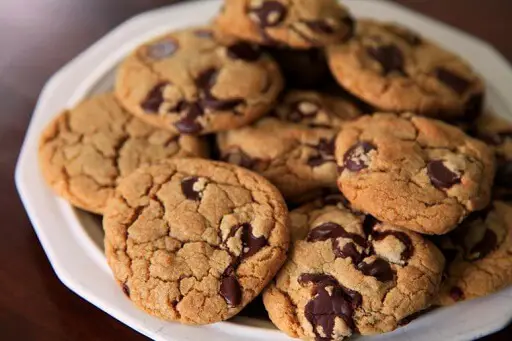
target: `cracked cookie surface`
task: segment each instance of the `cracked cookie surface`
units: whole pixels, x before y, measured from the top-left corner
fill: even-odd
[[[372,217],[350,209],[348,202],[341,194],[327,196],[290,212],[292,241],[289,258],[264,293],[263,297],[265,306],[273,323],[289,335],[307,340],[342,340],[355,333],[370,335],[394,330],[403,319],[428,307],[437,294],[441,280],[444,263],[443,256],[437,248],[419,234],[381,223]]]
[[[490,207],[482,211],[473,213],[455,230],[447,235],[438,237],[436,243],[445,255],[447,263],[445,270],[446,276],[436,303],[440,305],[450,305],[460,301],[488,295],[512,284],[512,206],[500,201],[494,201]]]
[[[122,104],[132,113],[151,124],[166,129],[184,134],[204,134],[231,129],[246,125],[263,115],[270,109],[283,86],[282,76],[276,63],[256,46],[219,35],[210,27],[197,27],[170,33],[140,46],[120,65],[116,81],[116,93]]]
[[[347,9],[335,0],[317,0],[313,1],[295,0],[225,0],[224,7],[215,21],[220,30],[234,36],[263,45],[280,46],[302,49],[325,46],[329,44],[344,42],[352,36],[354,28],[354,22]]]
[[[357,24],[357,34],[347,44],[330,46],[327,50],[329,64],[332,72],[342,86],[354,94],[382,111],[399,112],[410,111],[433,117],[452,120],[464,117],[468,120],[474,119],[482,110],[484,87],[483,81],[466,62],[454,54],[445,50],[408,29],[394,24],[361,19]]]
[[[197,159],[174,159],[162,163],[140,168],[121,182],[107,208],[104,220],[106,257],[115,277],[125,293],[137,306],[150,314],[163,319],[188,324],[204,324],[217,322],[231,318],[260,293],[285,261],[289,241],[288,212],[280,193],[264,178],[245,169],[224,163]]]
[[[373,215],[380,220],[425,234],[444,234],[455,228],[470,212],[482,209],[489,203],[495,167],[494,157],[491,149],[482,142],[466,135],[460,129],[439,121],[410,114],[397,115],[393,114],[378,113],[371,116],[364,116],[355,121],[345,123],[336,140],[336,158],[339,169],[338,186],[355,208]]]
[[[45,180],[54,191],[77,207],[102,215],[106,204],[119,180],[130,173],[144,163],[149,163],[172,157],[207,157],[209,153],[205,141],[197,137],[183,136],[150,126],[127,112],[122,108],[112,93],[108,93],[94,96],[83,101],[74,108],[65,111],[58,116],[45,128],[40,139],[39,152],[39,162]]]
[[[509,121],[497,115],[486,113],[479,118],[475,123],[472,133],[479,139],[485,142],[494,150],[496,157],[496,172],[493,190],[493,198],[500,200],[512,201],[512,123]]]
[[[325,95],[309,91],[289,91],[269,116],[261,119],[252,125],[243,128],[222,133],[217,136],[221,158],[225,161],[245,167],[259,173],[274,183],[287,199],[295,199],[299,196],[307,195],[324,187],[336,188],[336,164],[334,158],[334,139],[339,128],[345,121],[359,116],[359,110],[349,102],[342,98]]]

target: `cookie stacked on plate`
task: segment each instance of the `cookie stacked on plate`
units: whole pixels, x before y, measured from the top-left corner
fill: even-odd
[[[464,60],[403,26],[364,19],[355,20],[338,1],[227,0],[212,24],[170,32],[140,45],[120,64],[113,92],[93,96],[56,117],[42,133],[39,156],[43,176],[53,190],[79,208],[104,216],[106,258],[121,289],[139,308],[162,319],[190,324],[208,324],[231,318],[262,293],[264,305],[272,322],[289,335],[303,339],[341,340],[356,334],[369,335],[392,331],[426,309],[492,293],[512,283],[512,207],[506,203],[511,193],[512,125],[492,115],[482,115],[484,83]]]

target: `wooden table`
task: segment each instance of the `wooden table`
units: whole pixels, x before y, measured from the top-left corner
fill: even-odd
[[[146,339],[69,291],[56,277],[34,233],[16,192],[13,179],[15,164],[24,135],[40,90],[49,77],[62,66],[114,27],[135,14],[174,2],[163,0],[0,0],[0,206],[2,210],[0,246],[0,340],[109,340],[133,341]],[[508,33],[512,32],[512,0],[400,0],[404,5],[458,27],[490,42],[510,60],[512,60],[512,41]],[[491,341],[512,340],[512,326],[505,330],[484,339]]]

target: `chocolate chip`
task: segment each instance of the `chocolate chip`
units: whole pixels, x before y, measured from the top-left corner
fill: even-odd
[[[465,297],[464,293],[461,288],[457,287],[452,287],[449,292],[450,296],[453,300],[457,302],[462,301],[466,298]]]
[[[195,80],[196,85],[200,90],[201,95],[198,104],[200,107],[202,113],[204,108],[209,108],[213,110],[223,111],[227,110],[231,110],[244,102],[244,100],[240,99],[219,99],[211,93],[211,89],[214,85],[217,79],[218,74],[218,70],[214,68],[209,68],[200,73]]]
[[[286,119],[292,122],[296,123],[301,121],[305,118],[312,117],[316,116],[321,108],[320,104],[316,103],[316,102],[304,100],[300,100],[292,103],[289,106],[289,111],[286,117]]]
[[[262,55],[261,50],[257,46],[244,42],[239,42],[233,45],[232,45],[227,48],[227,54],[230,58],[234,59],[238,59],[251,62],[257,61]]]
[[[374,228],[379,222],[376,218],[370,215],[367,215],[364,220],[363,223],[363,231],[364,231],[366,236],[370,236],[372,233]]]
[[[219,99],[213,96],[210,92],[206,92],[201,102],[205,108],[209,108],[213,110],[222,111],[232,110],[238,106],[244,103],[244,100],[240,99]]]
[[[124,294],[128,297],[130,297],[130,290],[129,286],[125,283],[123,283],[122,286],[122,290]]]
[[[195,83],[197,87],[201,90],[207,90],[212,88],[216,81],[218,74],[218,70],[214,68],[208,68],[199,74],[195,79]]]
[[[190,177],[183,179],[181,182],[181,187],[182,191],[186,198],[190,200],[198,201],[202,198],[202,194],[201,192],[194,189],[194,185],[199,181],[199,177]]]
[[[404,59],[402,51],[398,47],[394,45],[385,45],[377,47],[369,47],[367,50],[368,54],[374,59],[379,62],[382,67],[384,76],[392,72],[397,72],[403,75],[405,74],[404,69]]]
[[[242,244],[242,253],[241,257],[244,259],[252,256],[268,244],[267,239],[263,236],[258,237],[254,236],[252,224],[246,223],[232,226],[228,238],[229,238],[235,235],[237,231],[241,228],[242,230],[241,236]]]
[[[339,238],[343,238],[350,239],[358,245],[364,248],[366,247],[366,238],[358,234],[348,232],[340,225],[336,223],[330,222],[326,222],[316,227],[310,231],[308,235],[306,240],[309,242],[324,241],[330,239]]]
[[[303,20],[302,22],[312,31],[316,33],[323,34],[328,34],[326,35],[334,34],[335,32],[334,28],[330,25],[324,20]]]
[[[354,310],[362,304],[362,298],[360,294],[341,285],[334,277],[324,274],[302,274],[298,279],[299,283],[304,286],[310,283],[314,285],[314,291],[315,295],[305,306],[304,313],[306,318],[314,328],[314,332],[316,336],[316,340],[330,340],[334,337],[333,333],[337,316],[343,320],[349,329],[355,330],[355,325],[353,319]]]
[[[214,36],[213,32],[211,30],[203,29],[198,29],[200,30],[195,30],[194,33],[197,37],[208,39],[212,39]]]
[[[452,89],[460,95],[464,94],[470,87],[471,83],[467,80],[447,69],[440,67],[435,70],[435,72],[437,79]]]
[[[241,303],[242,297],[242,291],[239,283],[237,279],[236,273],[234,267],[230,265],[225,271],[221,277],[220,294],[224,298],[228,305],[233,307],[237,306]]]
[[[343,246],[344,247],[340,249],[338,243],[333,240],[333,251],[336,257],[346,259],[344,258],[349,258],[352,260],[353,264],[359,264],[363,260],[365,255],[359,252],[356,247],[353,243],[348,243]]]
[[[146,112],[151,113],[158,113],[159,109],[161,105],[164,101],[163,92],[165,88],[169,83],[159,83],[150,91],[146,98],[141,104],[142,109]]]
[[[313,155],[308,158],[307,164],[312,167],[320,166],[326,163],[335,161],[333,156],[334,152],[335,144],[334,138],[329,140],[321,137],[317,145],[308,145],[314,148],[318,151],[318,155]]]
[[[281,3],[277,1],[263,1],[262,5],[255,7],[251,7],[249,10],[249,17],[254,21],[260,25],[260,27],[271,27],[279,25],[285,18],[287,14],[287,8]]]
[[[187,112],[185,116],[174,124],[176,128],[180,133],[187,134],[196,134],[202,131],[203,127],[196,119],[204,114],[203,109],[198,103],[188,103],[187,106]]]
[[[412,256],[414,251],[414,247],[410,238],[407,234],[399,231],[378,231],[374,230],[372,233],[372,238],[376,241],[380,241],[384,239],[389,236],[393,236],[397,239],[404,245],[404,249],[401,254],[401,259],[404,261],[408,261]]]
[[[394,277],[394,274],[392,269],[388,262],[380,258],[378,258],[371,263],[360,262],[357,267],[365,276],[370,276],[374,277],[381,282],[385,282],[392,281]]]
[[[461,182],[461,179],[459,175],[455,173],[445,166],[443,160],[431,160],[427,165],[427,173],[432,183],[436,188],[441,189],[446,189],[451,187],[456,184]]]
[[[471,261],[479,260],[485,258],[489,254],[497,248],[498,242],[496,234],[490,229],[486,229],[482,240],[472,247],[470,251],[470,257]]]
[[[353,146],[345,153],[344,158],[344,168],[345,168],[351,171],[356,172],[366,168],[370,165],[371,160],[369,154],[373,150],[377,150],[376,146],[368,142],[359,142]]]
[[[508,189],[512,189],[512,161],[506,159],[502,157],[497,157],[497,170],[495,180],[495,184],[496,186]]]
[[[226,162],[231,163],[248,169],[252,169],[256,166],[257,162],[258,161],[254,159],[249,156],[241,150],[237,149],[238,150],[230,151],[229,153],[222,157],[222,160]]]

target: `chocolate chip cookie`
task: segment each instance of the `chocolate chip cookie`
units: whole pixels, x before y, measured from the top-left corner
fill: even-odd
[[[122,108],[112,93],[108,93],[94,96],[83,101],[74,108],[65,111],[54,119],[45,129],[42,134],[39,147],[39,160],[42,173],[46,181],[55,192],[79,208],[99,214],[103,214],[107,201],[112,195],[119,180],[130,173],[144,163],[150,163],[172,157],[208,157],[208,150],[204,140],[196,137],[179,135],[147,124],[128,113]]]
[[[150,314],[166,320],[190,324],[208,324],[228,319],[236,314],[260,293],[285,261],[289,240],[288,213],[281,195],[269,182],[260,176],[237,166],[219,162],[196,159],[174,159],[163,163],[140,168],[121,181],[107,207],[104,219],[106,257],[117,281],[128,298],[140,308]]]
[[[355,208],[373,215],[383,221],[425,234],[444,234],[455,228],[470,212],[482,209],[489,203],[495,167],[494,157],[491,149],[482,142],[466,135],[458,128],[436,120],[410,114],[388,114],[378,113],[371,116],[364,116],[355,121],[346,123],[342,128],[336,140],[336,158],[339,168],[338,186]]]
[[[482,109],[484,86],[482,79],[476,74],[466,62],[454,54],[445,50],[410,30],[395,24],[366,20],[358,21],[356,36],[346,44],[339,44],[328,47],[328,59],[331,70],[339,83],[349,91],[382,111],[399,112],[410,111],[421,114],[449,120],[464,118],[470,120],[479,115]]]
[[[209,27],[198,27],[170,33],[138,47],[122,64],[119,68],[116,85],[116,93],[122,104],[132,113],[151,124],[175,132],[186,134],[204,134],[231,129],[247,125],[264,114],[270,109],[283,86],[282,76],[276,63],[256,46],[220,36]]]
[[[471,299],[492,293],[512,284],[512,207],[504,202],[494,201],[491,206],[485,210],[473,213],[455,230],[448,235],[439,237],[437,243],[445,255],[447,263],[446,270],[446,279],[442,285],[437,304],[444,305],[450,305],[459,301]]]
[[[352,36],[354,28],[354,22],[347,9],[336,0],[317,0],[313,1],[293,0],[225,0],[224,6],[215,22],[221,31],[234,36],[263,45],[278,46],[278,45],[301,49],[325,46],[329,44],[344,42]]]
[[[359,111],[350,103],[344,99],[307,91],[292,91],[286,94],[270,116],[259,120],[253,125],[219,134],[217,138],[222,160],[248,168],[262,175],[275,184],[287,199],[293,200],[301,196],[308,195],[324,187],[336,187],[336,164],[334,158],[334,139],[340,126],[345,120],[357,117]]]
[[[264,303],[271,319],[276,326],[291,336],[309,340],[342,340],[356,333],[367,335],[392,331],[407,317],[428,307],[437,294],[441,280],[444,263],[443,256],[435,246],[417,233],[397,228],[351,209],[346,199],[340,195],[328,197],[306,205],[290,213],[291,223],[292,245],[289,258],[274,280],[264,292]]]
[[[484,141],[494,150],[496,157],[496,167],[497,169],[493,191],[493,197],[501,200],[512,201],[512,124],[503,118],[493,114],[487,113],[479,118],[475,123],[473,133],[476,137]]]

